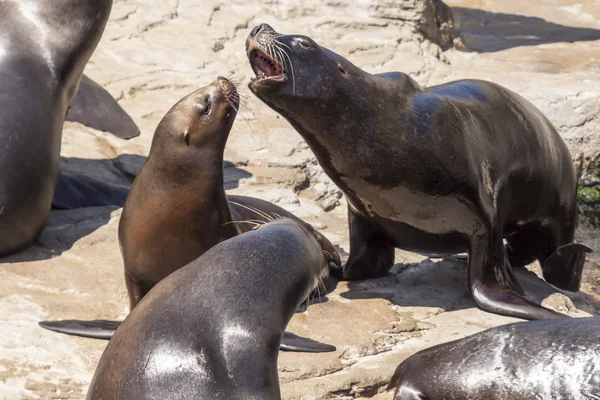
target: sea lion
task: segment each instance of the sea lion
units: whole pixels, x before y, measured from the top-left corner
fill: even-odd
[[[103,353],[87,394],[87,400],[168,399],[280,399],[277,363],[280,342],[285,328],[297,308],[318,285],[322,267],[328,256],[307,225],[284,217],[262,225],[258,229],[219,243],[195,260],[162,280],[140,302],[120,326]]]
[[[265,23],[252,29],[246,44],[247,54],[256,76],[248,86],[256,96],[286,119],[304,138],[326,173],[344,193],[347,200],[351,253],[339,276],[351,280],[384,276],[393,264],[395,247],[416,252],[449,254],[469,252],[469,288],[478,306],[490,312],[528,319],[564,318],[562,314],[552,311],[526,299],[511,267],[528,264],[536,258],[540,261],[546,281],[564,290],[575,291],[579,289],[587,245],[573,243],[576,220],[576,191],[577,179],[569,150],[548,119],[526,99],[494,83],[478,80],[465,80],[424,88],[404,73],[369,74],[305,35],[280,35]],[[503,245],[503,237],[508,241],[508,260]]]
[[[160,281],[192,261],[217,244],[242,233],[252,230],[261,224],[280,217],[292,218],[309,230],[313,231],[328,256],[322,266],[318,291],[325,294],[325,285],[329,276],[329,262],[340,267],[341,261],[333,245],[321,234],[285,210],[268,202],[243,196],[227,196],[223,186],[223,156],[228,136],[235,118],[239,100],[235,86],[227,78],[220,77],[212,83],[190,94],[174,105],[161,121],[156,129],[148,158],[136,178],[125,203],[119,225],[119,240],[124,262],[126,286],[129,294],[131,310]],[[109,340],[120,323],[115,321],[70,321],[41,321],[40,326],[59,332]],[[332,349],[309,340],[303,348],[300,341],[286,334],[283,349],[288,350],[317,351]]]
[[[83,70],[101,37],[112,6],[112,0],[59,0],[47,1],[22,0],[0,2],[0,222],[0,256],[11,254],[25,247],[35,240],[41,231],[50,212],[59,170],[62,129],[67,108],[77,91]]]
[[[394,400],[459,400],[476,399],[499,400],[543,399],[566,400],[599,398],[600,394],[600,344],[598,337],[600,317],[543,321],[522,322],[493,328],[468,337],[429,348],[412,355],[398,366],[387,389],[397,387]]]
[[[66,120],[80,123],[97,130],[108,132],[116,136],[125,139],[129,139],[140,135],[140,131],[136,124],[115,99],[111,96],[109,92],[85,75],[83,74],[78,90],[67,111]]]

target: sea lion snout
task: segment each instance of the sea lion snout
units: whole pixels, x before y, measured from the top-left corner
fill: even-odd
[[[226,102],[229,106],[229,108],[233,108],[236,112],[239,107],[240,103],[240,97],[237,90],[235,84],[228,79],[222,76],[220,76],[213,82],[212,86],[216,88],[216,90],[210,94],[212,101],[221,100],[222,96]]]
[[[276,31],[269,25],[265,23],[261,23],[260,25],[254,27],[250,33],[249,35],[249,39],[251,38],[255,38],[259,33],[263,32],[276,33]]]

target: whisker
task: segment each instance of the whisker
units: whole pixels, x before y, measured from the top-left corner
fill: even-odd
[[[233,83],[237,86],[242,83],[244,82],[245,78],[243,77],[230,75],[230,76],[227,77],[228,80]]]
[[[258,110],[252,106],[248,105],[247,102],[240,102],[245,110],[250,111],[254,113],[256,113]]]
[[[283,46],[287,48],[288,50],[292,51],[290,47],[284,43],[277,40],[277,42],[278,44]],[[282,35],[278,37],[284,36]]]
[[[281,53],[281,49],[276,45],[276,41],[275,44],[272,45],[274,49],[274,52],[276,56],[276,60],[278,64],[280,64],[283,68],[285,71],[285,63],[283,57]]]
[[[267,126],[262,119],[257,113],[258,112],[248,107],[246,103],[241,103],[240,110],[245,113],[250,114],[250,117],[246,115],[241,118],[247,122],[251,132],[254,139],[258,141],[262,141],[262,135],[258,134],[250,122],[255,120],[262,127],[266,130]]]
[[[249,98],[239,97],[238,96],[238,100],[244,100],[243,102],[246,107],[253,110],[257,110],[256,106],[255,105],[251,103]]]
[[[228,199],[229,203],[239,206],[255,213],[263,217],[264,219],[265,217],[267,221],[271,221],[273,220],[269,215],[262,211],[252,207],[248,206],[229,200]]]
[[[240,96],[244,98],[251,98],[250,96],[242,91],[238,90],[237,93]]]
[[[318,291],[319,299],[320,300],[322,296],[320,290],[320,286],[322,285],[324,289],[325,290],[326,290],[325,285],[323,281],[321,276],[319,274],[319,280],[321,284],[317,286]]]
[[[281,46],[280,49],[287,58],[288,62],[289,62],[290,70],[292,74],[293,91],[293,95],[295,95],[295,74],[293,64],[290,57],[285,50]],[[288,46],[283,43],[279,42],[275,42],[286,47],[291,50]]]
[[[236,112],[241,112],[239,111],[247,112],[253,115],[255,119],[262,123],[260,119],[257,114],[257,110],[254,105],[250,104],[249,100],[247,95],[236,92],[231,95],[231,99],[228,99],[230,104],[236,109]],[[242,102],[241,99],[246,100]],[[234,105],[237,104],[237,106]],[[248,120],[250,119],[246,118]]]
[[[238,104],[238,108],[236,108],[233,102],[228,97],[227,101],[232,108],[237,112],[235,113],[238,113],[239,107],[239,102]]]
[[[245,221],[231,221],[227,222],[222,225],[223,226],[230,224],[240,224],[244,223],[251,224],[255,226],[260,226],[265,224],[264,220],[260,222],[262,223],[254,222],[254,220],[247,220]]]

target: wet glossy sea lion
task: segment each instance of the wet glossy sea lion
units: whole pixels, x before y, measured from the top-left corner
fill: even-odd
[[[66,120],[71,121],[78,122],[94,129],[111,133],[120,138],[129,139],[140,135],[140,131],[136,124],[115,99],[111,96],[109,92],[85,75],[83,75],[77,92],[74,98],[70,104],[66,116]]]
[[[462,339],[442,344],[419,352],[407,359],[398,366],[388,388],[396,388],[394,400],[460,400],[475,399],[498,400],[544,399],[563,400],[594,399],[600,397],[600,342],[597,337],[600,327],[600,317],[516,323],[493,328]]]
[[[196,91],[179,101],[160,122],[156,130],[148,159],[137,176],[126,200],[119,226],[119,239],[124,261],[126,282],[132,310],[151,288],[172,273],[195,259],[220,242],[253,229],[263,223],[279,217],[293,218],[318,239],[327,255],[321,270],[319,292],[324,294],[329,272],[329,263],[340,266],[340,258],[332,244],[321,234],[285,210],[265,201],[242,196],[226,196],[223,184],[223,155],[228,136],[236,115],[239,99],[235,86],[225,78],[219,78],[210,85]],[[117,328],[119,321],[42,321],[40,325],[54,331],[82,336],[109,339]],[[307,340],[304,346],[298,338],[285,334],[282,348],[286,350],[329,351],[332,347]]]
[[[62,130],[67,108],[77,91],[83,70],[101,37],[112,6],[112,0],[56,0],[50,1],[28,0],[10,1],[0,1],[0,256],[11,254],[23,248],[35,240],[42,229],[50,211],[58,177]]]
[[[587,247],[573,242],[576,220],[576,192],[577,178],[568,149],[548,119],[526,99],[494,83],[467,79],[425,89],[404,73],[369,74],[306,36],[277,34],[270,26],[263,24],[253,29],[247,40],[247,54],[256,76],[248,86],[255,95],[289,121],[308,143],[326,173],[344,193],[349,205],[350,255],[340,275],[346,279],[364,279],[385,275],[394,262],[394,248],[424,253],[450,254],[469,252],[469,286],[474,299],[481,308],[495,313],[528,319],[544,319],[565,317],[526,299],[511,267],[525,265],[538,258],[541,263],[545,280],[560,289],[578,291]],[[503,237],[508,241],[508,258],[503,245]]]
[[[318,285],[322,267],[328,257],[314,233],[298,221],[284,218],[262,225],[256,230],[219,243],[191,263],[168,276],[154,287],[135,308],[120,326],[103,353],[88,392],[87,400],[188,399],[248,399],[264,400],[280,399],[277,363],[279,348],[285,328],[297,308]]]

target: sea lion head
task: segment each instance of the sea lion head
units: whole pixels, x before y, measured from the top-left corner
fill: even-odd
[[[168,141],[167,146],[161,146],[162,151],[175,148],[182,150],[189,148],[213,148],[217,151],[223,151],[230,131],[236,116],[239,105],[239,96],[235,84],[223,77],[218,77],[214,82],[193,92],[182,99],[172,107],[159,124],[153,139],[153,147]],[[174,142],[179,145],[173,146]]]
[[[322,295],[326,294],[326,288],[330,273],[330,269],[341,269],[342,266],[339,254],[331,242],[322,234],[309,224],[304,224],[291,218],[280,217],[269,222],[268,225],[284,225],[297,227],[300,230],[308,237],[310,242],[319,250],[322,255],[321,261],[314,266],[319,270],[313,271],[317,279],[314,286],[311,291],[311,296],[318,295]],[[257,226],[258,231],[267,224]]]
[[[319,115],[336,113],[337,104],[346,104],[348,96],[355,103],[360,103],[360,81],[364,79],[365,73],[341,56],[321,46],[309,37],[302,35],[282,35],[266,24],[261,24],[253,29],[247,39],[246,52],[256,77],[252,78],[249,87],[252,92],[273,109],[287,118],[313,114],[319,111]]]

